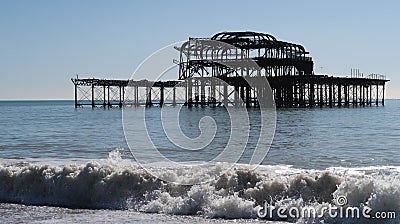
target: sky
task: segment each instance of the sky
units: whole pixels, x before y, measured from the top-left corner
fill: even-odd
[[[151,54],[164,46],[193,37],[209,37],[221,31],[256,31],[270,34],[281,40],[302,44],[310,52],[315,64],[314,72],[338,76],[350,75],[350,68],[357,68],[365,74],[376,73],[385,75],[391,80],[387,85],[386,98],[400,98],[400,78],[399,69],[400,47],[400,1],[322,1],[318,0],[300,1],[281,0],[277,1],[258,0],[248,1],[167,1],[156,1],[152,0],[142,1],[71,0],[67,1],[23,0],[0,0],[0,100],[52,99],[73,99],[73,85],[70,78],[75,76],[120,79],[129,79],[139,64]]]

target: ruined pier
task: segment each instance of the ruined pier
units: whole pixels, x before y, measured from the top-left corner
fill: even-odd
[[[302,45],[281,41],[268,34],[252,32],[221,32],[210,38],[191,38],[180,46],[174,48],[179,51],[179,60],[175,60],[179,67],[178,79],[169,81],[129,80],[87,79],[71,78],[75,88],[75,107],[87,106],[96,107],[152,106],[176,105],[180,104],[190,107],[211,107],[224,106],[247,107],[260,107],[259,99],[262,94],[270,94],[273,99],[275,108],[350,107],[385,105],[385,85],[388,81],[384,75],[378,74],[365,75],[357,69],[352,69],[349,75],[341,77],[314,73],[314,62]],[[261,79],[267,80],[270,85],[252,85],[252,83],[260,83]]]

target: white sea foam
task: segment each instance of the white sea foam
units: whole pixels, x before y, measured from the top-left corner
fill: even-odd
[[[334,205],[334,197],[345,196],[348,201],[347,205],[356,207],[369,206],[375,211],[393,211],[400,216],[400,177],[398,167],[332,168],[324,171],[295,169],[289,166],[261,166],[254,170],[251,166],[241,165],[236,165],[226,172],[222,172],[228,164],[217,164],[197,170],[197,176],[185,175],[185,170],[172,167],[164,167],[161,163],[153,166],[162,175],[171,175],[175,178],[184,178],[187,183],[192,182],[202,176],[215,176],[214,180],[206,183],[194,185],[180,185],[164,182],[151,175],[144,169],[132,161],[122,159],[117,152],[112,152],[109,159],[82,163],[82,161],[71,165],[65,161],[59,161],[55,164],[46,164],[47,161],[35,162],[8,161],[2,160],[0,167],[0,202],[8,202],[37,205],[47,205],[76,208],[133,209],[142,212],[193,215],[198,215],[211,218],[257,218],[257,210],[266,201],[271,202],[274,206],[288,208],[292,207],[303,208],[311,207],[320,212],[325,205]],[[332,219],[325,214],[322,218],[309,218],[289,219],[285,221],[310,222],[333,222],[340,223],[346,221],[340,218]],[[399,221],[398,217],[394,220],[379,220],[390,222]],[[275,214],[271,219],[280,220]],[[371,220],[360,220],[361,224]]]

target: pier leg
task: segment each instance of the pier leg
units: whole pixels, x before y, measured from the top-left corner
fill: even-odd
[[[136,107],[139,106],[139,98],[138,94],[139,90],[138,89],[139,87],[138,86],[134,86],[134,103]]]
[[[246,87],[242,86],[240,88],[240,95],[241,101],[240,102],[241,106],[245,106],[243,104],[244,101],[245,103],[245,88]]]
[[[160,99],[159,106],[162,107],[163,107],[164,103],[164,86],[161,86],[160,89]]]
[[[254,90],[253,95],[254,93],[253,97],[254,101],[254,108],[259,108],[260,104],[259,102],[261,94],[261,92],[260,87],[256,87]]]
[[[122,86],[122,105],[124,105],[125,101],[125,86]]]
[[[75,108],[78,108],[78,88],[77,84],[74,85],[75,87],[74,97],[75,101]]]
[[[314,83],[310,83],[309,96],[309,104],[310,108],[313,108],[315,104],[315,90]]]
[[[234,103],[235,105],[233,106],[238,107],[239,105],[239,86],[234,86]]]
[[[338,106],[341,107],[342,105],[342,89],[341,85],[338,85]]]
[[[146,88],[147,92],[146,97],[147,95],[146,103],[146,107],[151,107],[152,105],[152,100],[151,87],[148,87]]]
[[[119,106],[121,109],[122,105],[122,87],[120,84],[119,89]]]
[[[107,101],[108,107],[111,107],[110,96],[110,86],[107,86],[107,90],[108,94],[107,95]]]
[[[329,87],[329,107],[332,108],[333,107],[332,96],[333,94],[332,89],[332,85],[330,82]]]
[[[294,93],[293,95],[294,89],[293,91],[295,84],[296,83],[291,83],[290,86],[287,87],[288,93],[289,103],[289,107],[291,108],[295,107],[294,102]]]
[[[337,102],[336,99],[337,99],[336,96],[337,90],[336,89],[336,85],[334,84],[332,84],[333,99],[333,106],[335,106]]]
[[[94,92],[94,88],[95,88],[93,84],[92,83],[91,90],[91,96],[92,100],[91,98],[92,106],[93,109],[95,106],[95,101],[94,97],[95,99]]]
[[[248,86],[246,88],[246,108],[250,108],[251,106],[250,98],[251,94],[251,88],[252,87]]]
[[[328,87],[326,83],[324,85],[324,97],[325,95],[324,100],[324,102],[327,106],[328,104]]]
[[[106,88],[107,87],[103,86],[103,107],[106,108]]]
[[[200,83],[200,101],[201,107],[204,107],[206,104],[205,100],[206,96],[205,87],[205,80],[206,82],[205,78],[201,78]]]
[[[187,82],[188,82],[187,85],[187,101],[188,107],[192,107],[193,103],[192,94],[192,79],[188,79]]]
[[[299,107],[305,107],[305,101],[304,97],[305,93],[304,90],[305,92],[305,88],[303,83],[300,83],[299,94],[300,94],[299,99]]]
[[[369,96],[370,94],[369,99],[369,106],[372,106],[372,85],[370,85],[369,88]]]
[[[226,108],[228,105],[228,86],[225,82],[223,85],[223,104]]]
[[[324,85],[320,84],[320,92],[319,101],[319,105],[322,109],[323,105],[323,86]]]
[[[365,104],[365,100],[366,102],[365,97],[366,99],[365,91],[365,87],[366,86],[362,85],[362,103],[364,108]]]
[[[173,87],[173,100],[172,105],[175,106],[176,106],[176,87]]]
[[[198,107],[199,103],[199,99],[200,95],[199,90],[199,79],[195,79],[195,83],[194,88],[195,86],[195,92],[194,96],[195,100],[195,107]]]
[[[356,85],[356,108],[358,105],[358,94],[359,96],[358,91],[358,85]]]
[[[292,82],[292,87],[290,88],[291,92],[292,93],[290,99],[291,97],[292,102],[291,103],[291,107],[296,107],[298,106],[299,98],[299,90],[298,83],[294,82],[293,84]]]
[[[216,91],[215,93],[216,89],[216,84],[214,79],[211,79],[210,81],[211,85],[210,90],[210,101],[211,101],[209,105],[213,108],[216,107],[216,93],[215,95]]]

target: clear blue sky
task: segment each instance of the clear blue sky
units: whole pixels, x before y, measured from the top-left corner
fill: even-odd
[[[387,93],[388,98],[400,98],[400,76],[399,72],[400,42],[400,1],[256,1],[109,1],[97,0],[89,1],[0,0],[0,99],[73,99],[73,86],[69,79],[77,74],[81,77],[115,78],[128,79],[141,61],[158,49],[174,42],[185,40],[189,37],[207,37],[220,31],[240,31],[249,30],[269,33],[280,39],[304,45],[314,59],[316,72],[342,76],[348,75],[351,68],[359,68],[365,73],[383,73],[392,81],[388,84]]]

